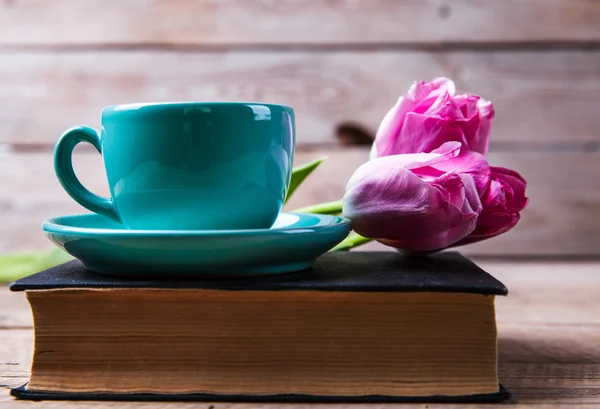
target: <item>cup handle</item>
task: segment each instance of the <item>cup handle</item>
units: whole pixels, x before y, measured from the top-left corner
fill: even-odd
[[[67,193],[78,203],[91,211],[108,217],[118,222],[121,221],[112,199],[108,198],[104,198],[93,193],[83,186],[75,174],[72,163],[72,155],[74,147],[81,142],[87,142],[94,146],[99,153],[101,153],[101,139],[99,133],[95,129],[83,126],[78,126],[67,130],[60,138],[56,145],[54,152],[54,163],[55,171],[59,181]]]

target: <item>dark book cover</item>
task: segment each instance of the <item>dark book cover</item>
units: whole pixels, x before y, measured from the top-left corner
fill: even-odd
[[[458,252],[443,252],[425,257],[407,257],[395,252],[329,252],[319,258],[311,269],[293,273],[259,277],[200,280],[147,280],[97,274],[86,269],[77,259],[19,280],[9,285],[12,291],[34,290],[64,288],[175,288],[229,290],[271,290],[275,291],[294,290],[328,291],[407,292],[425,291],[430,292],[455,292],[506,295],[508,291],[504,285]]]
[[[330,252],[319,258],[311,269],[294,273],[253,278],[180,280],[143,280],[97,274],[87,270],[79,261],[74,260],[11,283],[10,290],[17,291],[68,288],[149,288],[206,289],[240,291],[249,290],[283,291],[290,290],[323,291],[400,292],[455,292],[497,295],[507,295],[507,289],[503,284],[457,252],[443,252],[425,257],[407,257],[395,252]],[[26,385],[11,390],[11,395],[20,399],[35,400],[102,400],[125,401],[198,401],[231,402],[292,402],[315,403],[398,403],[407,402],[480,403],[504,401],[510,397],[509,392],[500,385],[498,393],[462,396],[378,396],[259,395],[169,394],[152,394],[60,393],[28,390]]]

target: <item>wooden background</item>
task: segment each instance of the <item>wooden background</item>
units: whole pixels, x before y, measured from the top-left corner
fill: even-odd
[[[331,159],[296,193],[289,208],[340,198],[351,172],[368,158],[368,146],[341,146],[335,134],[339,124],[355,124],[373,133],[384,114],[414,80],[427,80],[443,75],[455,79],[459,92],[477,93],[493,101],[498,115],[492,130],[490,163],[519,170],[529,182],[530,205],[518,227],[502,237],[465,248],[466,253],[479,255],[556,256],[600,256],[600,0],[84,0],[0,0],[0,252],[48,247],[39,226],[44,217],[83,211],[61,190],[52,168],[52,147],[62,131],[75,123],[98,126],[100,109],[106,105],[128,102],[181,100],[255,100],[290,104],[297,110],[298,144],[297,164],[325,154]],[[77,149],[76,168],[82,180],[97,193],[107,192],[100,156],[88,149]]]

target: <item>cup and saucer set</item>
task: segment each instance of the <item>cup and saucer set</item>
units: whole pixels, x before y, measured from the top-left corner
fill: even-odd
[[[101,132],[82,126],[69,129],[60,138],[54,151],[54,165],[60,183],[72,198],[93,213],[56,217],[45,221],[41,227],[52,242],[79,260],[90,270],[99,273],[132,277],[236,277],[287,273],[309,268],[318,257],[342,241],[350,232],[350,221],[342,217],[281,211],[291,178],[295,141],[294,111],[288,106],[258,103],[224,102],[186,102],[176,103],[128,104],[108,107],[103,110]],[[72,164],[72,150],[81,142],[90,143],[102,154],[110,190],[111,198],[103,198],[87,190],[76,177]]]

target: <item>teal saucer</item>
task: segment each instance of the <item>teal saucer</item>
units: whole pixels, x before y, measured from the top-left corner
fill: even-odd
[[[342,241],[350,232],[350,221],[342,217],[325,215],[282,212],[271,229],[243,230],[223,230],[181,231],[157,230],[129,230],[124,226],[105,217],[95,214],[74,215],[53,218],[44,222],[41,227],[52,242],[82,262],[88,269],[99,273],[135,277],[173,278],[178,276],[189,278],[257,276],[293,272],[309,268],[318,257]]]

